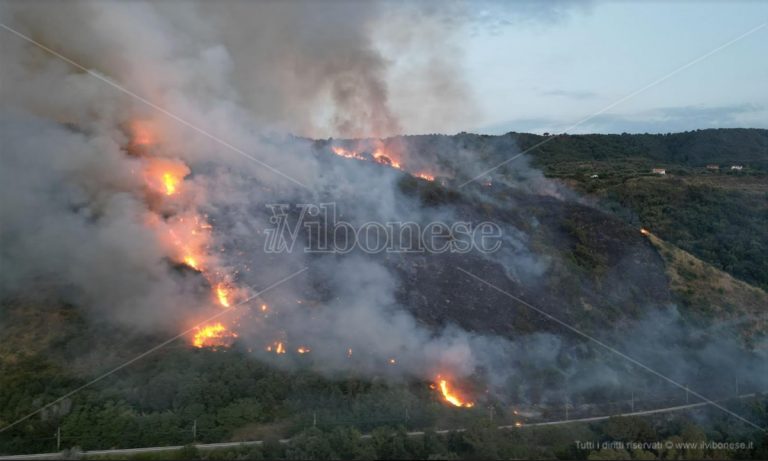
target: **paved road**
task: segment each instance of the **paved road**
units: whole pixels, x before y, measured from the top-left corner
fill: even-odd
[[[707,402],[696,403],[627,413],[581,418],[533,423],[527,423],[523,427],[535,427],[554,426],[577,423],[586,423],[606,420],[613,417],[645,416],[657,414],[681,411],[699,408],[711,405]],[[96,456],[101,455],[126,456],[145,453],[173,451],[184,447],[180,446],[148,447],[125,449],[95,450],[80,452],[84,456]],[[209,450],[245,446],[260,445],[264,443],[261,439],[256,441],[227,442],[219,443],[199,444],[194,446],[199,450]],[[61,453],[42,453],[21,455],[0,456],[0,460],[28,460],[61,459]],[[436,430],[436,434],[446,434],[452,432],[464,432],[465,428]],[[412,431],[407,433],[407,437],[418,437],[424,435],[424,431]],[[521,427],[512,425],[501,425],[498,429],[520,429]],[[754,398],[757,393],[739,395],[737,399]],[[291,439],[281,439],[279,443],[288,443]],[[365,434],[360,437],[366,439],[370,438],[371,434]]]

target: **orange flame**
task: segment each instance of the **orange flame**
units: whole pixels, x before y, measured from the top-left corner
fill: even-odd
[[[216,323],[206,326],[197,328],[193,340],[193,345],[198,348],[207,347],[227,346],[231,345],[233,339],[237,337],[235,333],[228,331],[226,327],[221,323]]]
[[[364,160],[364,157],[358,153],[354,151],[348,150],[341,147],[332,147],[332,151],[337,155],[346,158],[350,158],[360,160]]]
[[[300,354],[305,354],[310,352],[311,350],[309,347],[301,346],[299,348],[298,346],[297,352]]]
[[[650,233],[647,229],[643,228],[640,229],[641,234],[646,236],[650,235]]]
[[[190,169],[184,162],[174,159],[158,157],[149,157],[143,159],[144,165],[144,178],[150,189],[168,196],[173,195],[178,192],[180,184],[184,178],[190,174]]]
[[[219,303],[224,307],[230,307],[229,295],[231,290],[225,283],[219,283],[216,287],[216,293]]]
[[[432,175],[426,173],[420,172],[422,173],[416,173],[415,176],[422,179],[429,181],[434,181],[435,177]]]
[[[438,375],[438,382],[441,393],[445,401],[446,401],[457,407],[470,408],[474,406],[474,403],[469,401],[464,400],[451,386],[446,379],[440,378]]]
[[[285,355],[286,351],[284,344],[280,341],[276,341],[273,348],[273,346],[269,346],[265,349],[269,352],[274,352],[279,355],[284,353]]]
[[[384,153],[382,149],[378,149],[372,153],[373,157],[376,162],[381,164],[390,166],[397,169],[402,169],[400,164],[398,161],[394,160],[388,155]]]

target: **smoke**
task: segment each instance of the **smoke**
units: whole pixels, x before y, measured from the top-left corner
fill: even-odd
[[[503,338],[461,328],[458,321],[430,325],[401,303],[402,274],[424,270],[421,260],[349,255],[264,254],[264,231],[272,226],[266,204],[336,202],[343,217],[360,222],[456,220],[488,208],[510,206],[506,196],[466,193],[471,201],[426,208],[419,198],[402,193],[403,173],[376,165],[321,157],[312,143],[282,134],[287,131],[308,136],[378,137],[408,131],[429,130],[436,112],[448,116],[447,127],[464,125],[475,112],[460,73],[460,50],[454,28],[445,28],[446,13],[427,6],[397,7],[389,4],[276,2],[208,4],[118,2],[26,3],[7,2],[0,11],[1,22],[115,83],[118,89],[6,31],[0,43],[3,51],[0,130],[3,146],[0,179],[2,226],[0,253],[0,297],[7,298],[36,288],[89,310],[94,316],[144,331],[181,331],[210,308],[210,279],[179,264],[178,249],[165,237],[181,217],[200,216],[213,226],[210,242],[204,241],[207,262],[250,294],[306,266],[312,270],[284,283],[241,310],[240,339],[266,360],[265,346],[278,341],[311,347],[312,367],[327,373],[353,370],[364,375],[432,379],[440,372],[463,378],[478,373],[500,390],[516,376],[530,376],[530,363],[564,369],[559,362],[572,353],[555,334]],[[505,140],[500,152],[478,152],[461,137],[432,145],[452,154],[431,156],[411,143],[382,142],[416,169],[435,168],[434,173],[456,181],[472,178],[504,156],[519,152],[513,141]],[[191,172],[176,200],[170,204],[149,193],[143,173],[147,160],[130,152],[132,126],[139,120],[151,128],[153,156],[168,162],[182,162]],[[550,260],[533,249],[535,218],[505,227],[505,251],[491,258],[512,279],[531,281],[550,268]],[[515,175],[492,176],[493,183],[556,200],[568,199],[561,188],[524,163],[516,163]],[[602,371],[586,389],[617,375]],[[423,111],[402,103],[417,96]],[[270,306],[267,314],[253,313],[261,302]],[[149,106],[129,93],[144,97],[158,107]],[[293,367],[289,356],[275,363]]]

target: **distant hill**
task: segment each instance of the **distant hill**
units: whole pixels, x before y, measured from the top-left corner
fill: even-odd
[[[757,169],[768,169],[768,129],[707,129],[679,133],[657,134],[620,134],[559,135],[539,146],[533,147],[546,140],[547,136],[519,133],[507,134],[517,140],[523,150],[533,149],[531,154],[544,163],[580,160],[618,160],[631,157],[648,159],[664,165],[680,165],[692,167],[703,167],[710,163],[728,166],[736,164],[748,166]]]

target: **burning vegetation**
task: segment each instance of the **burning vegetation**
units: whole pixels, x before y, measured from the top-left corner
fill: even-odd
[[[397,157],[393,153],[386,150],[382,147],[378,147],[370,153],[362,152],[363,151],[353,150],[338,146],[332,146],[331,151],[336,155],[345,158],[365,161],[367,160],[395,169],[403,171],[408,171]],[[427,172],[421,171],[419,172],[410,172],[412,176],[428,181],[435,181],[435,176]]]
[[[149,225],[159,233],[160,240],[168,246],[171,256],[177,263],[188,267],[202,274],[212,287],[212,297],[218,307],[230,309],[233,305],[233,298],[238,290],[231,281],[233,276],[219,266],[215,258],[211,256],[211,237],[212,227],[205,216],[201,215],[188,200],[182,200],[179,196],[185,186],[184,181],[191,173],[190,169],[182,160],[160,156],[162,149],[161,138],[153,127],[150,121],[136,121],[130,124],[130,140],[127,150],[130,155],[138,157],[143,166],[142,175],[149,196],[161,196],[162,200],[149,200],[151,215],[148,220]],[[230,346],[238,335],[220,322],[197,326],[190,342],[195,348],[212,347],[217,348]]]
[[[474,403],[461,395],[461,392],[454,388],[452,384],[446,379],[440,376],[438,376],[436,380],[436,384],[429,386],[433,389],[438,389],[441,394],[444,401],[454,406],[464,408],[470,408],[474,407]]]

